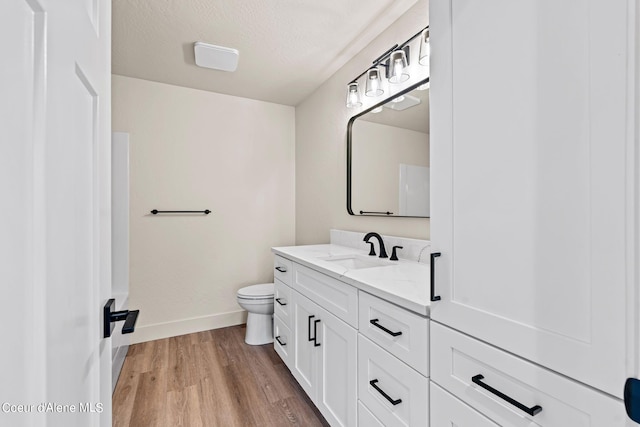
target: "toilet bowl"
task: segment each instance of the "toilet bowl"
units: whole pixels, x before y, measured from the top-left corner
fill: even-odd
[[[274,283],[267,283],[244,287],[238,290],[237,295],[237,301],[240,306],[248,312],[246,327],[245,343],[252,345],[261,345],[273,342]]]

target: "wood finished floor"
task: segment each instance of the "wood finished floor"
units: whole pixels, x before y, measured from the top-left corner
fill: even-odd
[[[132,345],[129,349],[113,398],[113,426],[156,427],[201,426],[247,427],[252,426],[268,427],[293,426],[329,426],[275,352],[272,345],[250,346],[244,343],[245,326],[241,325]]]

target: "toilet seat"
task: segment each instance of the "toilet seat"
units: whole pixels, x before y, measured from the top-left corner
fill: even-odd
[[[273,299],[274,293],[274,283],[266,283],[264,284],[258,284],[245,287],[242,288],[237,291],[237,298],[245,300],[260,300]]]

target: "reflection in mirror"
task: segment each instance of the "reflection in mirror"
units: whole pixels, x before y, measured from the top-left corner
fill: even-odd
[[[352,215],[373,215],[409,217],[430,217],[429,196],[429,92],[427,79],[377,106],[355,116],[349,121],[347,144],[348,148],[347,195],[347,210]]]

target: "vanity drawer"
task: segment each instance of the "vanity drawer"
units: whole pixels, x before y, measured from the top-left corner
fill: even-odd
[[[287,327],[291,328],[291,318],[290,314],[291,308],[291,288],[284,284],[280,280],[276,279],[274,281],[274,315],[280,319]]]
[[[434,427],[448,426],[465,427],[499,427],[498,425],[435,384],[436,383],[430,382],[430,425]]]
[[[294,336],[291,332],[290,328],[285,325],[277,316],[274,316],[274,348],[285,364],[290,370],[293,359],[292,352],[294,347],[293,342]]]
[[[437,323],[431,321],[431,380],[436,383],[500,425],[518,427],[536,425],[547,427],[579,426],[584,427],[621,427],[625,425],[625,412],[622,402],[567,378]],[[542,409],[534,415],[525,412],[537,406]],[[519,408],[504,398],[512,399],[523,407]],[[482,387],[493,387],[494,393]],[[496,392],[502,393],[506,398],[499,397]]]
[[[357,329],[358,321],[357,315],[358,309],[358,290],[354,287],[339,281],[331,277],[296,263],[293,263],[293,288],[345,322]]]
[[[428,379],[359,333],[358,338],[358,397],[378,420],[387,426],[423,426],[427,425],[429,404],[428,385]]]
[[[362,402],[358,401],[358,427],[385,427],[366,407]]]
[[[366,336],[381,347],[405,362],[425,376],[429,377],[429,319],[420,316],[367,293],[359,291],[359,332]]]
[[[289,260],[280,256],[276,255],[274,258],[274,278],[289,286],[293,285],[292,284],[291,277],[292,277],[293,263]]]

